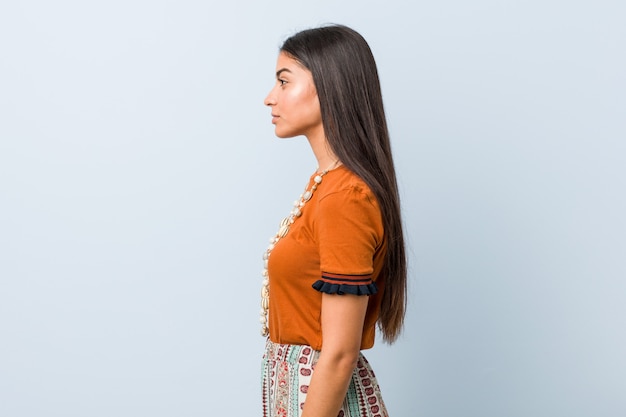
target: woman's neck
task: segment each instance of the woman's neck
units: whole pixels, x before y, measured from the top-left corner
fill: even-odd
[[[318,172],[326,171],[335,168],[341,164],[338,158],[331,149],[325,136],[323,135],[318,135],[314,136],[308,136],[307,138],[318,164]]]

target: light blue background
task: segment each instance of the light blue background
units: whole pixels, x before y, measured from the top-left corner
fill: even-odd
[[[260,416],[259,371],[263,340],[258,334],[261,252],[316,165],[304,139],[277,140],[262,101],[272,84],[278,45],[294,31],[331,21],[351,25],[368,39],[379,65],[400,182],[410,256],[410,300],[404,336],[392,348],[380,343],[367,354],[377,372],[391,416],[459,417],[626,416],[626,165],[626,24],[626,7],[622,1],[402,1],[232,2],[119,0],[115,1],[5,1],[0,7],[0,417]]]

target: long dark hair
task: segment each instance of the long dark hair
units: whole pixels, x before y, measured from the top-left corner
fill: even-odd
[[[407,268],[398,190],[378,73],[373,55],[365,39],[355,31],[343,25],[332,25],[302,31],[288,38],[281,47],[281,51],[296,60],[311,72],[320,102],[324,130],[331,149],[343,164],[363,180],[376,196],[381,210],[387,242],[387,251],[383,269],[384,287],[378,324],[385,341],[392,344],[402,331],[406,307]]]

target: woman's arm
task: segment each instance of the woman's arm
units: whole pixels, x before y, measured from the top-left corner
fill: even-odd
[[[348,386],[359,355],[363,328],[369,297],[346,294],[342,295],[322,293],[321,319],[323,343],[322,349],[312,377],[304,407],[302,417],[336,417],[341,407],[347,392]]]

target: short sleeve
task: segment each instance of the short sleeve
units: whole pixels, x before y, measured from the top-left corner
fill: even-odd
[[[316,239],[319,245],[321,278],[313,284],[313,288],[321,292],[332,294],[374,295],[378,288],[372,278],[374,270],[374,255],[378,251],[383,240],[383,228],[380,210],[375,198],[370,190],[355,186],[323,196],[320,200],[317,209],[315,224]]]

